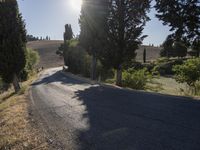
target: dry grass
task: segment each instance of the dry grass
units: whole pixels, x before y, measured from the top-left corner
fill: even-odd
[[[48,149],[48,148],[44,135],[40,135],[42,134],[35,128],[33,124],[34,124],[29,117],[28,108],[28,101],[27,96],[28,92],[28,88],[31,83],[33,79],[33,78],[28,81],[24,83],[23,82],[23,87],[21,91],[17,94],[14,94],[12,89],[0,95],[0,149],[2,150],[6,150],[10,149],[14,150],[18,150],[41,149]]]
[[[153,78],[151,82],[147,84],[147,91],[154,92],[163,93],[161,94],[177,95],[183,96],[187,95],[185,93],[187,86],[185,84],[181,84],[176,82],[175,79],[174,79],[170,77],[156,77],[154,78]]]
[[[60,46],[63,42],[64,41],[55,41],[53,40],[49,41],[36,41],[28,42],[26,47],[34,49],[38,52],[40,57],[40,61],[37,67],[51,68],[56,67],[62,66],[64,62],[63,58],[57,55],[56,52]]]

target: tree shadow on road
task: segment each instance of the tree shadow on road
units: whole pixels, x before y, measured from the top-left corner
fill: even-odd
[[[103,150],[136,150],[175,149],[187,150],[198,149],[200,148],[200,102],[189,98],[171,96],[154,94],[142,92],[132,92],[123,90],[99,86],[97,87],[93,87],[80,91],[76,91],[76,96],[87,108],[87,113],[83,117],[89,119],[89,129],[85,131],[80,131],[79,140],[82,144],[80,149],[83,150],[94,149]]]
[[[200,101],[189,98],[172,96],[142,92],[123,90],[115,88],[100,86],[94,86],[92,85],[88,88],[81,90],[77,90],[75,93],[74,101],[78,100],[81,101],[81,105],[86,106],[86,113],[82,115],[83,120],[88,120],[88,128],[84,130],[78,131],[78,140],[80,144],[80,150],[155,150],[169,150],[173,149],[178,150],[191,150],[200,148]],[[49,84],[55,82],[60,82],[66,86],[79,84],[84,85],[88,84],[88,83],[62,75],[59,71],[40,80],[33,83],[33,87],[42,84]]]

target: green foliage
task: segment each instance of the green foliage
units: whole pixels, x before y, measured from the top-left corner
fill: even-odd
[[[81,10],[81,14],[79,22],[81,31],[79,41],[80,39],[80,45],[87,50],[87,52],[91,55],[95,55],[97,58],[100,54],[100,51],[106,38],[107,38],[107,32],[106,25],[108,13],[108,6],[109,4],[107,0],[83,0],[82,8]]]
[[[66,24],[65,27],[64,38],[64,42],[65,42],[72,39],[73,38],[73,34],[72,29],[70,24]]]
[[[112,68],[116,69],[117,74],[116,75],[116,84],[120,86],[121,85],[122,75],[122,66],[131,62],[135,58],[136,54],[135,52],[139,45],[146,36],[142,36],[142,34],[143,28],[145,24],[149,19],[147,15],[148,10],[149,12],[150,6],[150,1],[152,0],[139,0],[141,1],[133,0],[132,1],[128,0],[123,1],[121,0],[112,0],[108,2],[110,3],[109,7],[109,13],[107,23],[107,29],[106,27],[107,34],[106,43],[101,56],[102,56],[101,60],[104,66],[109,66]]]
[[[155,63],[158,64],[162,63],[166,63],[169,62],[169,58],[165,57],[161,57],[157,59]]]
[[[156,0],[156,4],[155,7],[157,11],[157,15],[156,16],[160,19],[158,20],[162,20],[164,25],[168,25],[170,26],[170,30],[174,32],[173,37],[174,35],[175,39],[179,39],[185,40],[185,43],[190,43],[188,44],[192,45],[192,43],[195,39],[199,39],[200,32],[199,27],[200,29],[200,23],[199,25],[200,19],[200,9],[199,0],[169,0]]]
[[[176,42],[176,40],[173,44],[173,57],[185,57],[187,54],[187,48],[183,42]]]
[[[143,69],[144,67],[142,63],[141,62],[133,61],[127,66],[126,65],[122,67],[125,69],[127,69],[132,68],[136,70]]]
[[[178,41],[180,42],[175,41],[174,37],[170,35],[170,37],[169,35],[163,44],[163,48],[160,53],[161,57],[185,57],[187,54],[187,48],[184,43],[183,41]]]
[[[123,76],[122,83],[123,86],[132,88],[133,89],[137,89],[144,90],[146,85],[148,81],[151,77],[151,76],[147,70],[145,69],[138,70],[132,69],[128,69],[127,71],[123,71],[122,76]]]
[[[193,41],[192,48],[192,49],[195,54],[194,56],[199,57],[200,53],[200,37],[198,38],[197,38]]]
[[[109,2],[106,0],[83,0],[83,6],[82,4],[81,14],[79,22],[80,26],[80,37],[79,35],[80,44],[88,53],[88,54],[92,56],[91,71],[91,79],[95,80],[96,79],[97,69],[97,59],[101,59],[100,55],[102,51],[106,44],[107,34],[107,26],[108,6]]]
[[[174,41],[171,35],[169,35],[164,42],[162,46],[163,46],[163,48],[160,53],[160,56],[163,57],[172,57],[173,55],[172,56],[172,51],[173,47],[172,46]]]
[[[35,37],[32,35],[27,35],[26,37],[27,41],[38,41],[39,39],[39,37]]]
[[[68,47],[65,51],[65,56],[64,54],[65,60],[65,64],[69,67],[69,71],[76,74],[82,74],[87,77],[91,76],[90,75],[90,68],[91,58],[85,50],[86,49],[84,49],[78,45],[78,41],[74,39],[73,39],[69,41],[68,42]]]
[[[112,0],[109,8],[108,27],[108,41],[107,48],[104,53],[105,61],[108,63],[105,65],[110,65],[116,69],[121,69],[121,66],[125,63],[129,62],[134,59],[136,55],[135,51],[141,43],[142,41],[146,36],[141,36],[142,34],[143,28],[145,24],[149,19],[146,12],[148,12],[150,8],[150,0],[142,0],[138,1],[134,0],[130,1]]]
[[[189,59],[182,64],[183,65],[178,65],[174,66],[173,71],[174,71],[176,75],[175,76],[176,81],[180,82],[181,83],[186,83],[190,86],[195,87],[195,84],[198,80],[199,82],[200,76],[200,59],[198,58],[194,59]]]
[[[0,61],[0,75],[5,82],[10,83],[13,81],[14,75],[18,75],[22,71],[25,66],[26,62],[25,56],[26,44],[26,32],[24,22],[23,22],[21,14],[19,12],[17,2],[16,0],[6,0],[4,1],[0,1]],[[15,87],[17,91],[17,86],[15,83]]]
[[[26,50],[26,65],[22,72],[20,74],[21,81],[22,79],[23,81],[28,79],[29,74],[32,73],[36,65],[38,64],[39,60],[39,56],[38,52],[35,51],[35,50],[28,48]]]
[[[56,54],[64,57],[66,55],[64,53],[65,51],[68,47],[68,41],[72,39],[73,37],[73,32],[70,24],[66,24],[65,27],[65,31],[63,36],[64,38],[64,43],[60,45],[60,46],[56,52]],[[65,57],[64,60],[65,62]]]
[[[184,64],[183,63],[184,60],[183,59],[179,59],[171,60],[167,58],[163,57],[164,58],[159,58],[156,62],[154,67],[152,71],[153,74],[156,75],[164,75],[162,76],[167,75],[172,75],[174,74],[173,67],[173,66],[178,65]]]
[[[68,48],[65,51],[65,64],[69,67],[69,71],[75,74],[80,74],[86,77],[90,77],[91,70],[92,58],[84,48],[79,45],[79,41],[77,39],[73,39],[69,41],[68,40],[67,46],[68,44]],[[98,77],[101,77],[101,80],[105,80],[110,77],[111,79],[114,75],[113,74],[113,71],[103,67],[100,61],[98,59],[97,61],[96,72]]]
[[[27,47],[26,57],[27,63],[26,64],[26,68],[25,66],[26,70],[32,71],[37,64],[38,64],[39,60],[39,56],[38,52],[35,51],[35,50],[28,48]]]

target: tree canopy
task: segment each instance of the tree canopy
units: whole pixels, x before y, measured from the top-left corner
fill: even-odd
[[[174,41],[174,39],[172,35],[169,35],[164,42],[162,46],[163,46],[163,48],[160,53],[161,57],[185,57],[187,54],[187,47],[185,45],[184,41],[180,40],[181,41]]]
[[[142,42],[142,40],[147,36],[142,36],[142,34],[143,28],[145,24],[149,19],[147,15],[147,11],[148,12],[150,8],[150,4],[151,0],[139,0],[141,1],[135,0],[111,0],[110,3],[109,7],[108,26],[108,42],[107,47],[104,53],[104,62],[106,62],[106,65],[110,65],[116,69],[118,73],[117,74],[117,84],[120,85],[121,83],[121,73],[122,65],[129,62],[134,59],[136,55],[135,51]]]
[[[92,79],[96,79],[96,70],[97,58],[99,58],[101,54],[101,50],[102,50],[105,44],[105,42],[107,38],[107,31],[106,29],[107,25],[108,5],[109,4],[107,0],[83,0],[83,6],[82,4],[81,14],[79,22],[81,31],[80,34],[80,46],[81,44],[93,58],[93,62],[91,68],[91,77]]]
[[[19,90],[19,86],[17,77],[21,71],[22,71],[25,66],[26,62],[25,56],[26,42],[26,32],[24,22],[23,22],[21,14],[19,12],[17,2],[16,0],[3,0],[5,1],[0,1],[0,61],[0,75],[5,82],[9,83],[13,82],[14,84],[15,90]]]
[[[156,4],[155,7],[157,11],[157,15],[156,16],[162,21],[164,25],[168,25],[170,27],[170,31],[171,31],[175,32],[172,34],[175,38],[177,40],[183,39],[190,43],[191,46],[193,42],[193,41],[200,38],[200,4],[199,0],[156,0]]]

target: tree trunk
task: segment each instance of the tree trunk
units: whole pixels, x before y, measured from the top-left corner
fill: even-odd
[[[116,75],[116,85],[121,86],[122,84],[122,70],[120,66],[118,70],[117,68]]]
[[[16,74],[14,74],[13,80],[13,84],[16,94],[20,89],[22,87],[20,87],[18,78]]]
[[[97,63],[97,59],[95,55],[92,55],[92,59],[91,70],[91,78],[92,80],[96,80],[96,69]]]
[[[197,51],[197,57],[199,57],[199,51]]]

